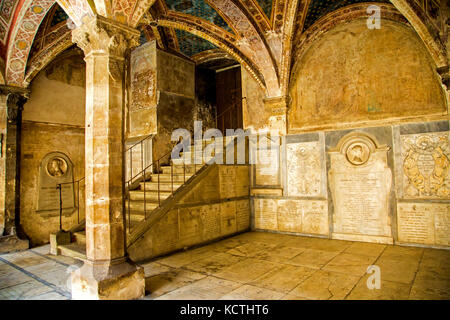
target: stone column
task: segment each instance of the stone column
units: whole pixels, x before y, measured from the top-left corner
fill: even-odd
[[[0,158],[0,237],[3,236],[0,240],[0,252],[6,252],[26,249],[30,246],[28,240],[21,240],[17,237],[16,230],[20,231],[20,148],[21,132],[22,112],[28,91],[25,89],[14,87],[0,86],[0,141],[1,145]]]
[[[288,96],[281,96],[279,97],[265,98],[264,101],[267,110],[270,110],[271,114],[269,121],[269,130],[278,130],[280,136],[287,135],[287,113],[289,105],[290,97]]]
[[[123,152],[124,134],[124,81],[125,51],[138,44],[139,32],[133,29],[97,15],[72,32],[73,41],[84,51],[86,64],[86,112],[85,155],[86,213],[86,251],[87,259],[82,267],[72,273],[72,299],[134,299],[142,297],[145,293],[145,284],[143,268],[139,268],[126,258],[126,244],[124,222]]]

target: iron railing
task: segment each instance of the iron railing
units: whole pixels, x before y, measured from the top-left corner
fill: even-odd
[[[80,193],[81,195],[80,188],[81,190],[80,182],[85,180],[85,177],[84,177],[80,179],[72,182],[61,183],[57,184],[56,189],[60,190],[59,191],[59,222],[60,226],[59,227],[60,231],[63,231],[62,224],[63,207],[62,192],[62,187],[63,185],[72,184],[75,190],[75,184],[76,186],[76,198],[77,206],[76,204],[77,212],[77,222],[79,225],[80,221]],[[85,196],[83,196],[83,199],[85,199]]]
[[[158,159],[145,166],[143,153],[144,151],[142,143],[150,137],[147,137],[126,150],[130,153],[130,169],[133,163],[132,161],[133,153],[132,149],[141,144],[141,166],[143,169],[135,175],[131,174],[125,184],[127,192],[126,197],[127,204],[126,205],[126,215],[127,219],[128,231],[131,232],[131,190],[136,183],[136,182],[143,183],[143,200],[144,222],[148,216],[148,211],[152,211],[160,207],[162,202],[161,199],[161,164],[172,152],[172,150],[166,153]],[[152,192],[147,191],[146,183],[157,182],[157,207],[151,210],[147,210],[147,204],[151,202],[147,198],[147,194]],[[175,191],[174,188],[174,176],[180,173],[174,173],[174,166],[176,166],[173,161],[169,158],[168,166],[170,166],[170,182],[171,186],[170,190],[170,194],[167,198],[173,197]],[[180,188],[187,182],[186,177],[186,160],[185,155],[179,159],[182,160],[183,170],[183,183],[179,186]],[[197,171],[197,166],[200,170],[203,165],[198,165],[196,159],[194,158],[193,169],[193,176]],[[148,181],[152,174],[157,174],[157,181]],[[197,156],[195,150],[191,145],[191,150],[194,149],[194,157]],[[129,173],[132,173],[131,168]]]

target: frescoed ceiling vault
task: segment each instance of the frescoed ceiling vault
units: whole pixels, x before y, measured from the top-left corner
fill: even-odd
[[[84,18],[97,14],[141,30],[141,44],[155,39],[161,49],[172,51],[194,60],[210,61],[226,56],[228,60],[233,59],[247,69],[266,91],[267,98],[286,95],[292,65],[314,39],[337,23],[368,16],[367,7],[376,3],[381,9],[382,17],[411,25],[422,39],[438,67],[448,67],[448,59],[442,36],[447,20],[438,0],[378,0],[369,2],[362,0],[0,0],[0,54],[5,66],[3,72],[6,83],[13,86],[26,87],[37,73],[57,55],[73,45],[71,41],[71,28],[81,25]]]

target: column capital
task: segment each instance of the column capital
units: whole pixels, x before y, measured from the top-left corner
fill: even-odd
[[[25,98],[29,98],[30,92],[30,90],[26,88],[18,87],[14,86],[0,85],[0,94],[3,95],[15,95],[20,96]]]
[[[72,31],[72,41],[78,45],[84,52],[86,56],[88,56],[93,53],[110,55],[110,56],[122,59],[125,53],[126,49],[138,46],[139,42],[140,32],[135,29],[112,20],[97,15],[88,20],[79,27]]]
[[[264,103],[266,107],[266,110],[270,111],[269,125],[271,130],[278,130],[281,135],[287,135],[287,114],[291,99],[286,95],[287,96],[272,97],[264,99]]]

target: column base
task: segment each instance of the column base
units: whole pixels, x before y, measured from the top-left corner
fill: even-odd
[[[8,235],[6,236],[0,236],[0,253],[5,253],[18,251],[25,250],[29,248],[29,241],[27,240],[20,239],[15,235]]]
[[[141,298],[145,296],[145,277],[143,268],[138,267],[130,262],[122,260],[118,262],[102,263],[93,263],[87,260],[81,268],[74,271],[71,276],[72,299],[77,300],[129,300]]]

